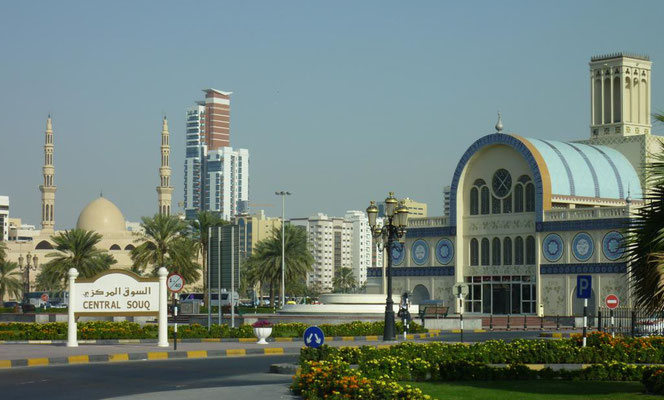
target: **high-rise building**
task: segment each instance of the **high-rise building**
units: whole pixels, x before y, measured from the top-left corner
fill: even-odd
[[[0,196],[0,241],[4,241],[8,240],[9,228],[9,205],[10,205],[8,196]]]
[[[408,209],[409,213],[409,217],[427,217],[427,204],[425,203],[417,202],[407,197],[403,200],[405,205]],[[385,203],[384,201],[377,204],[379,210],[378,217],[385,217]]]
[[[352,267],[358,286],[365,284],[367,280],[367,269],[371,266],[372,260],[372,240],[371,229],[368,223],[367,215],[361,211],[347,211],[344,217],[345,223],[349,224],[351,229],[351,245]]]
[[[194,219],[198,211],[211,211],[219,213],[222,218],[229,220],[243,210],[249,199],[249,152],[245,149],[233,149],[230,145],[230,96],[233,92],[224,92],[214,89],[205,89],[205,100],[186,110],[186,153],[184,173],[184,201],[185,215],[187,219]]]

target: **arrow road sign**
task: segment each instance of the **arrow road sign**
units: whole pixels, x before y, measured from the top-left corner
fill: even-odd
[[[609,294],[605,300],[606,307],[612,310],[617,308],[619,305],[619,299],[616,295],[612,294]]]
[[[305,330],[303,337],[304,339],[304,343],[307,347],[318,348],[323,344],[325,339],[324,334],[320,328],[316,326],[311,326]]]
[[[591,299],[592,281],[592,275],[577,275],[577,284],[576,297],[583,299]]]

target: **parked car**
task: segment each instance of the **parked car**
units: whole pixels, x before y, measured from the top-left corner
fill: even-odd
[[[14,308],[19,305],[19,303],[15,301],[7,301],[3,303],[3,307],[6,308]]]

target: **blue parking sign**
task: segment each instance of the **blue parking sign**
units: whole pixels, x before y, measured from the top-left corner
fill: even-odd
[[[324,342],[325,337],[323,331],[319,327],[315,326],[311,326],[305,330],[303,337],[304,337],[304,342],[307,347],[311,347],[316,348],[321,346]]]
[[[576,297],[582,299],[591,299],[592,281],[592,275],[577,275],[577,284]]]

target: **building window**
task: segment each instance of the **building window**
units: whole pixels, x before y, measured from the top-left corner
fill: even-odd
[[[501,246],[500,239],[498,238],[494,238],[492,242],[492,265],[497,266],[501,264]]]
[[[490,208],[490,199],[489,190],[487,186],[483,186],[481,189],[481,214],[485,215],[489,214]]]
[[[488,239],[487,238],[483,238],[481,242],[481,265],[486,266],[490,265],[490,244]]]
[[[500,214],[501,212],[501,200],[493,196],[492,197],[492,214]]]
[[[512,242],[510,237],[506,237],[503,241],[503,265],[512,265]]]
[[[526,264],[530,265],[535,264],[535,240],[533,236],[528,236],[526,240]]]
[[[534,187],[533,183],[528,183],[525,188],[526,198],[525,202],[525,206],[526,212],[530,212],[535,211],[535,194]]]
[[[478,240],[474,238],[470,240],[470,264],[471,266],[475,266],[479,265],[479,247]]]
[[[518,213],[523,212],[524,208],[523,197],[523,187],[520,183],[515,186],[514,197],[514,212]]]
[[[524,263],[524,251],[523,238],[521,237],[516,237],[515,242],[515,252],[514,250],[515,256],[515,265],[523,265]]]
[[[505,213],[511,213],[512,211],[512,196],[511,194],[504,198],[503,201],[503,207],[502,212]]]
[[[476,187],[472,187],[470,191],[470,215],[478,215],[479,211],[479,195],[478,190]]]

